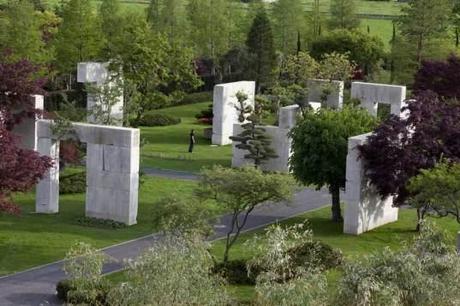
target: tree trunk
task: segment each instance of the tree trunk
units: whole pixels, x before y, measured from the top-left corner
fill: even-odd
[[[342,222],[343,220],[341,212],[340,201],[340,187],[336,186],[331,186],[330,188],[330,192],[332,196],[332,209],[331,207],[332,215],[332,221],[335,222]]]

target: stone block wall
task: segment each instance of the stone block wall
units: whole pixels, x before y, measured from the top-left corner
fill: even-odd
[[[86,205],[86,216],[104,219],[109,219],[131,225],[136,223],[138,206],[139,168],[139,159],[140,131],[136,129],[78,123],[73,123],[72,133],[68,137],[77,139],[88,144],[87,149],[87,163],[86,168],[87,174]],[[45,178],[37,186],[36,211],[43,213],[58,213],[59,193],[59,142],[53,134],[51,129],[52,121],[39,120],[37,134],[40,154],[48,155],[55,160],[55,167],[49,170]]]
[[[255,92],[255,81],[242,81],[238,82],[216,85],[214,89],[213,104],[213,112],[214,116],[213,121],[213,125],[212,144],[219,145],[227,145],[232,143],[229,137],[233,136],[233,125],[238,122],[238,115],[235,107],[237,104],[236,94],[241,91],[248,95],[247,105],[254,106]]]
[[[362,107],[369,111],[373,116],[377,116],[379,103],[391,105],[391,114],[398,116],[403,116],[401,110],[406,104],[406,87],[402,86],[383,84],[379,84],[359,82],[353,82],[351,90],[351,98],[360,99]]]
[[[346,170],[346,191],[344,199],[346,206],[344,222],[344,233],[358,235],[388,223],[394,222],[398,220],[398,208],[393,207],[393,198],[382,199],[365,176],[363,162],[359,157],[358,146],[363,145],[370,134],[364,134],[349,138],[348,148],[348,152]]]

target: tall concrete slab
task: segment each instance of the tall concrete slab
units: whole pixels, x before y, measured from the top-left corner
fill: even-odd
[[[398,220],[398,208],[393,207],[393,197],[382,199],[376,190],[365,176],[365,172],[363,162],[359,157],[359,146],[365,144],[370,134],[364,134],[349,138],[346,171],[346,191],[344,199],[346,206],[344,222],[344,233],[355,235],[359,235],[378,227]]]
[[[239,92],[243,92],[248,95],[246,105],[254,107],[255,95],[255,81],[242,81],[231,83],[222,84],[214,86],[213,103],[213,125],[212,144],[219,145],[227,145],[232,143],[230,137],[233,136],[233,125],[238,123],[238,116],[236,108],[237,102],[236,94]]]
[[[59,212],[59,141],[55,139],[45,138],[38,138],[37,141],[38,146],[37,150],[39,154],[50,157],[53,161],[53,165],[46,173],[43,179],[39,181],[36,187],[36,212],[38,213],[51,214]]]

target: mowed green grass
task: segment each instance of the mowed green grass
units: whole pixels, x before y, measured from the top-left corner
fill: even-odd
[[[172,194],[187,198],[191,195],[197,183],[186,181],[173,180],[158,178],[145,178],[140,190],[138,218],[138,224],[121,229],[101,228],[82,226],[77,223],[77,219],[84,216],[85,198],[84,194],[64,195],[60,197],[60,213],[53,215],[34,214],[34,193],[20,195],[16,196],[16,201],[24,211],[20,217],[0,215],[0,275],[9,274],[29,268],[62,259],[71,246],[77,242],[83,241],[89,243],[98,248],[104,247],[143,236],[158,231],[157,226],[154,222],[155,212],[155,202],[160,198]]]
[[[150,167],[194,172],[198,172],[204,167],[209,167],[216,164],[228,167],[231,165],[232,151],[231,146],[211,146],[211,141],[203,137],[203,130],[206,128],[211,128],[211,125],[204,125],[197,122],[195,115],[208,108],[212,102],[205,102],[162,109],[155,112],[181,118],[182,122],[177,125],[162,127],[141,127],[141,136],[146,142],[141,151],[141,163],[142,167]],[[193,153],[188,153],[189,141],[189,134],[193,128],[195,131],[196,144]]]

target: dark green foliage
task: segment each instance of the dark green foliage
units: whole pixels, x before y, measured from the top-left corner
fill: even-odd
[[[319,60],[323,58],[325,54],[329,54],[335,52],[342,54],[348,54],[349,60],[355,63],[366,74],[372,74],[378,67],[378,62],[384,58],[384,43],[378,38],[362,32],[343,30],[336,30],[320,37],[311,43],[310,48],[310,55],[317,60]]]
[[[256,80],[258,90],[271,84],[274,76],[274,72],[277,62],[272,30],[269,18],[264,10],[260,9],[255,18],[247,37],[246,44],[250,58],[249,69],[246,77],[252,79]]]
[[[67,301],[68,293],[68,292],[74,288],[74,287],[71,280],[62,280],[57,283],[56,288],[57,296],[60,301]]]
[[[78,172],[80,173],[76,173],[60,177],[59,188],[60,195],[61,194],[66,194],[85,193],[86,191],[86,172]]]
[[[329,21],[329,27],[332,29],[349,29],[349,30],[358,28],[360,24],[360,20],[357,14],[357,10],[355,0],[332,0],[330,6],[330,10],[331,18]]]
[[[86,304],[92,303],[92,301],[96,300],[98,305],[108,305],[106,301],[109,292],[111,288],[111,284],[106,280],[102,280],[96,287],[92,289],[90,293],[86,292],[75,293],[76,287],[71,280],[62,280],[57,283],[56,288],[57,296],[59,300],[65,302],[76,305]],[[87,294],[90,294],[95,297],[95,299],[89,298],[88,299]]]
[[[138,124],[140,126],[154,127],[157,126],[165,126],[176,125],[180,123],[181,123],[181,119],[164,114],[157,113],[151,112],[146,112],[142,117]]]
[[[357,108],[347,106],[340,110],[322,109],[317,113],[307,112],[304,116],[302,120],[298,122],[291,132],[293,153],[290,160],[290,168],[297,180],[307,185],[313,185],[320,189],[324,186],[329,187],[332,197],[332,201],[333,221],[337,222],[342,219],[340,209],[340,189],[345,187],[346,177],[346,159],[348,151],[348,138],[369,132],[376,126],[377,120],[370,115],[367,111]]]
[[[296,265],[303,267],[305,263],[312,264],[317,268],[322,270],[326,270],[340,266],[343,262],[343,254],[338,250],[334,249],[330,246],[320,241],[314,241],[310,242],[307,242],[301,245],[295,247],[287,251]]]
[[[258,274],[251,268],[251,275],[247,268],[247,262],[244,260],[233,260],[225,263],[223,262],[218,263],[213,267],[213,272],[218,274],[224,278],[229,284],[248,285],[255,285],[256,278]]]
[[[77,219],[77,223],[80,225],[90,227],[102,228],[113,229],[120,229],[125,228],[128,226],[126,224],[112,220],[104,219],[100,219],[88,217],[81,217]]]

